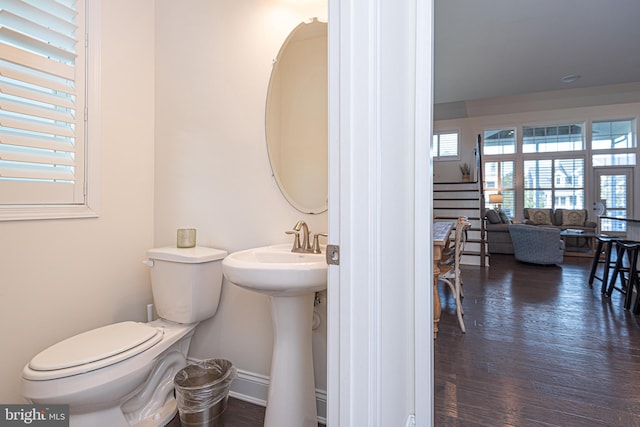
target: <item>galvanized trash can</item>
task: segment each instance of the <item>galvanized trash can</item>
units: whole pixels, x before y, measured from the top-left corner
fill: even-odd
[[[237,371],[230,361],[222,359],[209,359],[198,363],[189,365],[178,372],[174,378],[176,397],[181,425],[187,427],[221,426],[223,412],[226,409],[230,385],[237,375]]]

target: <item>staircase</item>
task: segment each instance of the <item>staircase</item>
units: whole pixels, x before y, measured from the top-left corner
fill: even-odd
[[[467,242],[461,263],[467,265],[489,266],[489,258],[483,222],[482,218],[481,197],[478,182],[455,182],[451,183],[433,183],[433,213],[435,221],[457,221],[458,216],[467,216],[471,225],[467,237]]]

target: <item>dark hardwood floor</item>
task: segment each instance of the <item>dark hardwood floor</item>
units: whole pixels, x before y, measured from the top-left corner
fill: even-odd
[[[261,406],[230,397],[229,397],[226,410],[216,421],[215,427],[259,427],[263,426],[265,413],[265,408]],[[171,422],[165,427],[181,427],[178,413]],[[318,423],[318,427],[325,427],[324,424]]]
[[[516,262],[512,256],[491,256],[491,268],[464,266],[464,317],[467,333],[462,335],[457,324],[454,301],[447,289],[440,287],[443,311],[439,334],[435,344],[435,426],[640,426],[640,317],[624,310],[622,296],[616,291],[610,300],[601,297],[599,281],[589,288],[588,279],[591,260],[587,258],[567,257],[561,266],[537,266]]]
[[[507,255],[493,255],[490,268],[463,266],[464,292],[463,308],[467,333],[462,335],[457,324],[454,301],[448,289],[441,285],[439,289],[443,307],[439,336],[435,342],[435,426],[491,426],[548,426],[571,427],[608,426],[617,427],[640,426],[640,317],[624,310],[621,295],[616,292],[610,300],[601,297],[599,281],[592,288],[587,284],[591,259],[567,257],[561,266],[539,266],[520,263]],[[264,415],[262,407],[231,398],[224,416],[224,427],[247,427],[262,426]],[[180,427],[177,416],[169,426]]]
[[[258,427],[263,425],[264,421],[265,408],[261,406],[250,403],[230,397],[229,397],[226,410],[217,421],[216,427]],[[181,425],[178,413],[175,417],[166,427],[180,427]]]

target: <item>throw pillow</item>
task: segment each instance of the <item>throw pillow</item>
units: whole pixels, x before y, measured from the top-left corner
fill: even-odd
[[[498,212],[499,217],[501,221],[501,223],[506,224],[511,224],[511,222],[506,213],[504,210],[500,209]]]
[[[536,225],[552,225],[549,209],[529,209],[529,219]]]
[[[583,210],[564,210],[562,213],[562,226],[584,226],[586,218],[586,212]]]
[[[491,209],[490,209],[486,211],[486,218],[490,224],[499,224],[501,223],[501,219],[499,215],[495,210]]]

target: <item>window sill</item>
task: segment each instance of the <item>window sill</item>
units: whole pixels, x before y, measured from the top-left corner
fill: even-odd
[[[85,205],[53,205],[49,206],[8,206],[0,207],[0,222],[11,221],[34,220],[67,219],[84,218],[95,218],[100,216],[97,210]]]

